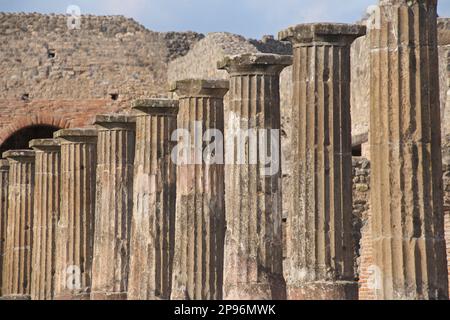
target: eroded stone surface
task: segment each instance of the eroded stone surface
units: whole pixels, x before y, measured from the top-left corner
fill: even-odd
[[[33,237],[31,289],[31,298],[34,300],[49,300],[53,299],[55,283],[54,278],[56,254],[55,244],[56,240],[56,227],[60,214],[60,146],[58,141],[54,139],[38,139],[30,141],[30,148],[33,148],[35,152],[35,171]]]
[[[283,252],[282,247],[282,217],[281,156],[279,78],[281,70],[292,63],[292,57],[268,54],[245,54],[237,56],[227,57],[218,63],[219,68],[227,70],[230,75],[230,95],[227,132],[225,132],[226,156],[231,162],[225,166],[225,196],[227,229],[225,243],[224,282],[224,299],[235,300],[268,300],[285,298],[285,286],[282,269]],[[247,143],[242,136],[250,132],[261,136],[264,129],[267,138],[261,143],[249,137]],[[238,150],[244,150],[245,156],[240,160]],[[261,149],[269,144],[275,147],[269,150]],[[269,159],[261,158],[262,154]],[[271,133],[275,135],[272,140]]]
[[[448,282],[444,235],[444,220],[442,202],[442,174],[438,60],[435,0],[413,1],[380,1],[379,26],[373,26],[370,31],[371,86],[370,139],[372,171],[371,182],[371,205],[375,279],[375,298],[380,299],[448,299]]]
[[[221,299],[223,284],[223,264],[225,221],[224,183],[224,164],[207,164],[203,161],[195,165],[195,160],[202,156],[202,151],[195,148],[196,121],[200,122],[200,130],[216,129],[223,132],[224,124],[223,97],[228,90],[228,81],[185,80],[176,82],[172,88],[180,98],[177,128],[189,130],[190,141],[182,140],[178,142],[178,148],[191,148],[191,156],[183,163],[177,165],[177,194],[176,203],[175,252],[173,270],[171,298],[177,300]],[[198,132],[201,138],[204,132]]]
[[[136,117],[136,155],[134,165],[134,193],[133,198],[134,206],[132,220],[130,262],[130,272],[128,286],[128,300],[170,299],[172,279],[172,270],[175,240],[175,212],[176,190],[176,165],[171,159],[171,151],[175,143],[171,141],[171,134],[176,128],[176,116],[178,112],[178,101],[166,99],[143,99],[132,102]]]
[[[306,24],[292,27],[280,33],[280,38],[292,41],[294,49],[293,81],[294,87],[292,122],[298,125],[292,130],[292,156],[294,160],[292,178],[292,198],[288,209],[287,234],[287,256],[284,273],[287,285],[287,294],[289,299],[357,299],[357,287],[354,271],[352,228],[352,167],[350,103],[350,45],[356,38],[365,34],[365,27],[358,25],[334,24]]]
[[[91,290],[94,231],[96,168],[97,154],[96,150],[97,138],[97,131],[93,129],[67,129],[55,132],[54,137],[60,141],[61,145],[61,199],[60,218],[57,226],[56,243],[55,292],[55,300],[89,300]]]
[[[1,159],[0,162],[0,298],[2,295],[2,291],[3,261],[5,249],[5,245],[7,230],[7,222],[8,200],[8,184],[9,166],[9,162],[5,159]]]
[[[92,285],[91,300],[125,300],[127,296],[130,248],[131,219],[133,204],[133,165],[135,149],[135,117],[117,114],[97,115],[95,121],[98,132],[97,147],[96,190],[96,199],[94,247],[92,271]]]
[[[35,155],[34,151],[28,150],[13,150],[3,153],[3,157],[8,159],[10,167],[9,171],[7,231],[4,256],[2,293],[4,299],[19,300],[30,299],[31,287],[31,255],[33,218],[34,176],[34,165]]]

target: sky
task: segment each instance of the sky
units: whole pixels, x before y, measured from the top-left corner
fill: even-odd
[[[0,0],[0,11],[13,12],[65,13],[68,6],[73,5],[80,7],[82,14],[111,15],[123,15],[134,19],[149,29],[156,31],[194,31],[203,33],[223,31],[239,34],[253,38],[260,38],[264,35],[275,35],[281,30],[291,25],[307,22],[355,22],[363,16],[368,6],[376,4],[378,0]],[[450,0],[439,0],[438,14],[443,17],[450,17]]]

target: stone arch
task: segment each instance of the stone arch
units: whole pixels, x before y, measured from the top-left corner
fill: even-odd
[[[17,117],[13,117],[9,123],[5,127],[0,130],[0,150],[4,151],[5,146],[4,145],[16,135],[22,132],[27,131],[32,135],[33,134],[31,129],[34,128],[46,128],[53,131],[58,129],[67,128],[69,127],[69,122],[63,118],[54,116],[44,115],[36,114],[38,115],[33,115]],[[49,136],[42,136],[38,134],[35,138],[43,138]],[[30,138],[34,138],[33,136],[30,136]]]

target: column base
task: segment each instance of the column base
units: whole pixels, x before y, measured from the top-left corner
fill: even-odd
[[[125,292],[92,292],[89,299],[94,300],[127,300],[127,293]]]
[[[236,285],[228,286],[224,289],[224,300],[286,300],[286,288],[285,284],[283,280],[280,281],[275,281],[271,284],[263,283],[246,284],[242,283]]]
[[[0,300],[10,300],[8,301],[17,300],[31,300],[31,296],[29,295],[6,295],[1,297],[0,296]]]
[[[61,294],[55,295],[54,300],[91,300],[91,298],[90,293],[68,293],[66,294]]]
[[[318,282],[308,283],[303,285],[297,286],[288,285],[287,290],[287,299],[290,300],[358,300],[358,282],[353,282],[340,281],[338,282]]]

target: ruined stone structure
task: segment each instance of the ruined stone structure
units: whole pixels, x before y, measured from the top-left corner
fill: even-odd
[[[351,159],[350,80],[350,46],[354,39],[365,34],[365,28],[359,25],[329,24],[306,24],[290,28],[280,33],[280,38],[292,41],[294,48],[293,83],[294,87],[292,121],[298,124],[296,129],[292,131],[292,139],[293,157],[296,162],[293,169],[292,202],[289,208],[287,230],[287,260],[285,274],[289,299],[355,299],[357,295],[357,284],[354,280],[352,224]]]
[[[225,220],[225,207],[224,164],[214,159],[220,151],[217,145],[208,151],[203,152],[204,135],[210,128],[224,132],[224,121],[223,98],[228,91],[229,85],[227,81],[181,80],[173,84],[172,89],[177,95],[180,101],[177,128],[187,130],[186,134],[178,136],[176,216],[175,227],[175,250],[174,255],[171,298],[177,300],[215,300],[222,299]]]
[[[7,225],[7,221],[8,199],[8,182],[9,168],[9,164],[8,160],[1,159],[0,162],[0,223],[0,297],[2,294],[2,287],[3,263],[3,259],[5,247],[5,243],[7,230],[6,231]]]
[[[97,147],[96,190],[95,226],[92,273],[92,287],[91,298],[95,300],[126,300],[127,294],[130,247],[129,243],[131,226],[131,220],[133,204],[133,168],[135,140],[135,121],[133,117],[120,115],[99,115],[95,119],[98,131]]]
[[[134,21],[121,17],[82,16],[81,29],[68,30],[65,15],[0,14],[0,70],[0,152],[7,151],[0,163],[0,299],[337,299],[448,299],[448,274],[450,270],[450,35],[450,19],[436,19],[436,0],[379,0],[380,8],[356,25],[330,24],[305,24],[280,32],[281,41],[269,36],[257,41],[226,33],[160,33],[149,31]],[[253,147],[250,138],[236,133],[241,129],[280,129],[280,135]],[[243,164],[228,159],[236,150],[231,143],[245,138]],[[223,150],[219,133],[207,129],[216,129],[225,134]],[[281,151],[272,148],[281,140]]]
[[[282,269],[282,190],[280,137],[278,131],[275,137],[270,136],[274,132],[269,130],[280,130],[279,78],[281,71],[292,63],[292,57],[269,54],[245,54],[226,58],[219,63],[219,68],[228,70],[230,77],[230,94],[227,132],[225,131],[225,148],[227,163],[225,173],[226,216],[227,228],[225,248],[224,281],[224,299],[236,300],[243,299],[269,300],[285,298],[285,288]],[[264,142],[260,143],[262,137]]]
[[[448,284],[444,233],[441,145],[437,38],[436,29],[436,1],[398,1],[381,1],[379,17],[370,30],[371,86],[370,128],[378,128],[370,132],[371,176],[372,241],[374,264],[381,280],[375,288],[375,296],[379,299],[448,299]]]
[[[8,299],[26,300],[30,299],[31,289],[31,248],[32,242],[34,182],[34,152],[30,150],[15,150],[4,152],[3,157],[9,160],[9,167],[8,201],[6,237],[3,258],[4,260],[2,282],[2,295]]]
[[[144,300],[149,299],[169,299],[171,291],[173,258],[174,253],[175,235],[176,174],[176,165],[171,160],[171,151],[174,145],[170,138],[177,125],[178,101],[166,99],[151,99],[133,101],[133,108],[136,113],[136,152],[134,164],[134,191],[133,200],[134,206],[132,220],[130,259],[130,267],[128,299]]]
[[[96,114],[112,113],[122,110],[129,110],[131,101],[139,97],[158,96],[168,91],[167,72],[168,62],[185,54],[194,43],[201,39],[203,35],[191,32],[179,33],[159,33],[148,30],[133,20],[120,16],[82,16],[80,29],[68,30],[66,15],[18,14],[0,13],[0,40],[3,44],[0,49],[0,67],[2,74],[0,81],[0,152],[10,149],[28,148],[28,141],[34,138],[51,138],[54,131],[64,128],[85,126],[91,124]]]
[[[35,169],[34,204],[33,234],[32,246],[40,250],[32,250],[31,266],[32,270],[31,283],[31,298],[34,300],[49,300],[53,299],[55,281],[54,280],[56,252],[55,244],[56,240],[56,224],[60,215],[60,149],[59,142],[54,139],[38,139],[30,141],[29,147],[34,149],[35,153]]]
[[[55,136],[61,143],[61,190],[60,197],[61,201],[60,216],[57,226],[56,243],[55,284],[54,299],[78,299],[82,300],[89,299],[92,282],[92,272],[93,246],[94,235],[95,189],[96,184],[97,134],[96,130],[90,129],[65,129],[55,132]]]

